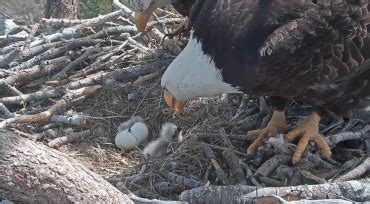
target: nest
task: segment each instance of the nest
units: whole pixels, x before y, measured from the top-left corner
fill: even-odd
[[[181,192],[211,183],[217,185],[246,184],[256,186],[285,186],[322,183],[329,180],[359,178],[362,174],[348,176],[350,170],[364,162],[369,148],[369,113],[363,110],[356,113],[354,118],[348,121],[338,120],[327,121],[321,125],[321,130],[333,148],[333,159],[326,161],[322,160],[319,153],[313,144],[305,153],[301,163],[296,166],[290,165],[291,144],[283,145],[279,139],[268,140],[265,146],[259,149],[255,157],[249,159],[244,152],[253,139],[245,134],[247,130],[265,127],[272,113],[262,98],[239,95],[229,95],[226,99],[219,96],[191,101],[182,115],[176,115],[164,104],[160,82],[161,74],[179,52],[186,42],[186,38],[163,39],[164,28],[171,30],[182,20],[178,15],[162,10],[157,13],[158,19],[149,23],[148,30],[145,34],[138,33],[133,23],[133,12],[124,6],[122,9],[106,15],[84,20],[44,19],[30,29],[14,31],[0,42],[0,117],[0,127],[12,129],[23,136],[43,143],[64,152],[80,161],[116,186],[124,186],[139,196],[149,198],[176,199]],[[145,160],[141,152],[147,140],[134,150],[124,152],[114,146],[114,138],[119,124],[135,115],[141,115],[149,124],[150,135],[149,140],[157,138],[162,122],[173,122],[185,130],[185,138],[183,142],[169,146],[169,155],[162,159],[154,160]],[[292,102],[287,112],[289,123],[294,125],[313,110],[303,104]]]

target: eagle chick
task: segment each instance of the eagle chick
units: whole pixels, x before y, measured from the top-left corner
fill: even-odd
[[[167,122],[162,125],[162,126],[159,137],[157,140],[151,142],[144,148],[143,153],[146,158],[151,157],[157,158],[161,157],[165,155],[167,151],[168,145],[173,142],[181,142],[182,140],[182,132],[181,128],[172,123]]]

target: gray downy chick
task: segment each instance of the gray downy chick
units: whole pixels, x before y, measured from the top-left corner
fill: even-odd
[[[163,156],[167,153],[167,149],[169,144],[175,142],[181,142],[183,137],[182,136],[182,132],[181,128],[172,123],[167,122],[162,125],[162,126],[159,137],[157,140],[151,142],[144,148],[143,153],[145,157],[146,158],[150,157],[154,158],[158,158]]]

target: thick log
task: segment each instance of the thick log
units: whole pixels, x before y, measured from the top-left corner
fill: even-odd
[[[75,160],[67,157],[65,154],[16,135],[12,132],[8,131],[4,129],[0,129],[0,136],[1,140],[0,145],[0,196],[17,203],[96,203],[133,203],[128,196],[122,193],[105,180],[85,167]]]
[[[276,196],[278,196],[288,201],[301,200],[301,201],[310,200],[316,200],[318,204],[318,200],[326,200],[320,203],[329,203],[335,199],[342,199],[357,202],[366,202],[370,200],[370,178],[366,178],[358,181],[355,180],[314,185],[305,185],[285,187],[272,187],[260,188],[252,186],[242,185],[216,186],[200,187],[185,191],[180,196],[180,200],[190,203],[209,203],[218,204],[237,203],[235,204],[244,203],[280,203]],[[309,202],[301,202],[305,204]]]

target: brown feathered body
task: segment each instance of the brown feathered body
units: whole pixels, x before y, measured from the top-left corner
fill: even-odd
[[[269,96],[276,102],[272,104],[276,110],[283,109],[287,99],[293,99],[313,105],[318,113],[322,116],[335,115],[348,116],[353,109],[369,105],[370,99],[370,40],[367,36],[368,0],[322,0],[318,1],[300,0],[197,0],[190,16],[194,31],[193,36],[202,43],[202,51],[213,59],[216,68],[220,70],[224,81],[238,88],[244,92],[261,96]]]

